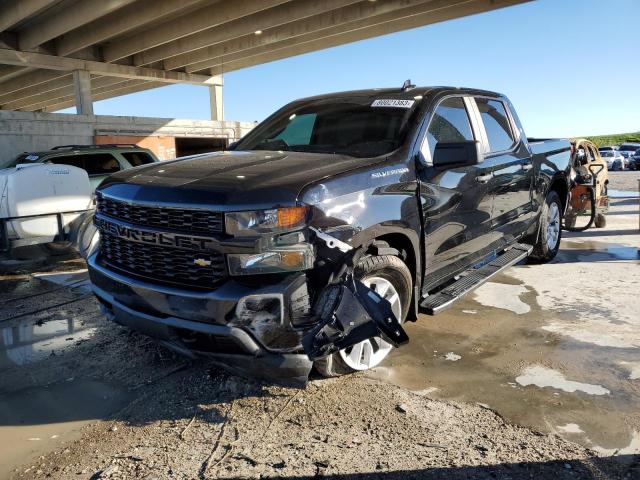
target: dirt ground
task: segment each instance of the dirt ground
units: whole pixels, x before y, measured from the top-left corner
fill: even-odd
[[[394,352],[387,362],[373,372],[329,380],[313,379],[305,390],[288,389],[228,375],[202,361],[188,362],[141,336],[104,320],[91,296],[82,261],[73,257],[59,258],[51,268],[0,276],[0,478],[170,479],[283,477],[378,478],[579,478],[612,479],[640,478],[640,438],[633,435],[640,430],[640,384],[634,368],[640,366],[637,314],[638,255],[637,198],[617,199],[606,229],[566,235],[561,256],[549,266],[517,266],[436,320],[426,317],[409,326],[410,344]],[[614,172],[612,187],[629,191],[640,176],[630,172]],[[585,288],[585,277],[589,279],[586,299],[577,292]]]

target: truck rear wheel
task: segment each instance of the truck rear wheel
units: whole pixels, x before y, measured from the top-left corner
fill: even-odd
[[[361,281],[391,303],[393,312],[397,316],[401,323],[405,320],[410,304],[412,288],[412,279],[410,271],[400,258],[391,255],[367,256],[356,266],[355,275]],[[321,359],[314,362],[314,367],[322,376],[333,377],[373,368],[382,362],[392,350],[392,346],[380,338],[374,337]]]
[[[542,210],[539,220],[539,226],[538,237],[534,245],[534,249],[529,257],[529,263],[545,263],[551,261],[556,255],[559,249],[562,233],[562,205],[558,193],[552,190],[548,192]]]

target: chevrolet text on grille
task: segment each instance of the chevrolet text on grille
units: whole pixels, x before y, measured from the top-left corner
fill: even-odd
[[[94,221],[96,226],[103,232],[114,236],[132,241],[143,243],[166,246],[184,249],[201,251],[214,249],[217,244],[215,241],[209,238],[153,231],[130,227],[130,226],[110,221],[100,217],[96,216]]]

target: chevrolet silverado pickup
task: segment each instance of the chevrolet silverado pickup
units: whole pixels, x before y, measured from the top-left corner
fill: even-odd
[[[417,319],[419,312],[433,316],[501,270],[520,261],[543,262],[553,259],[560,245],[562,215],[569,197],[570,143],[565,140],[533,140],[526,137],[511,102],[501,94],[475,89],[440,87],[415,87],[407,83],[401,88],[336,93],[295,101],[274,113],[229,149],[141,167],[112,175],[99,186],[94,224],[97,232],[88,251],[88,265],[95,294],[109,319],[154,337],[171,348],[187,355],[205,355],[232,371],[274,379],[306,379],[313,365],[324,376],[338,375],[374,367],[407,338],[400,324]]]

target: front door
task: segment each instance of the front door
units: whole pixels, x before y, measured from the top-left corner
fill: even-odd
[[[467,268],[487,254],[492,240],[491,235],[492,193],[490,189],[491,171],[481,162],[477,164],[443,169],[432,165],[431,161],[437,142],[450,143],[470,141],[480,141],[480,136],[470,119],[469,112],[471,99],[459,96],[451,96],[441,101],[435,109],[421,147],[422,166],[419,170],[419,190],[423,213],[426,272],[422,292],[427,292],[457,273]]]

